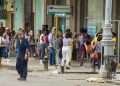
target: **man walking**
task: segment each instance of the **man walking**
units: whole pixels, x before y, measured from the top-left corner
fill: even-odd
[[[28,59],[28,55],[27,57],[28,53],[29,44],[27,40],[28,39],[25,39],[24,35],[24,31],[21,29],[19,29],[18,37],[16,41],[16,51],[17,49],[16,56],[17,54],[16,58],[17,56],[16,65],[16,69],[20,77],[19,76],[18,80],[23,81],[25,81],[27,77],[27,71]]]

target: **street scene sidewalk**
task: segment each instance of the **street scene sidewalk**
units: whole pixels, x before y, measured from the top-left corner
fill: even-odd
[[[44,71],[43,67],[41,66],[43,65],[40,65],[38,60],[34,59],[33,58],[29,60],[29,69],[28,78],[26,82],[17,81],[18,76],[16,71],[15,68],[15,60],[16,59],[12,58],[9,63],[8,66],[3,66],[0,70],[0,86],[29,86],[118,86],[120,85],[119,81],[112,83],[106,83],[108,82],[102,83],[92,82],[88,82],[87,79],[91,77],[99,77],[99,74],[93,74],[88,71],[92,71],[90,69],[90,65],[85,64],[83,67],[78,66],[78,64],[70,64],[72,65],[71,69],[64,74],[54,74],[53,71],[56,70],[56,67],[52,66],[49,66],[49,71]],[[85,73],[86,71],[87,73],[87,74]],[[7,84],[6,82],[7,79]],[[117,76],[119,76],[118,74]]]
[[[81,65],[77,62],[72,62],[71,65],[71,69],[69,70],[64,71],[67,73],[82,73],[80,74],[84,73],[83,74],[98,74],[99,70],[95,70],[97,71],[94,73],[93,70],[92,66],[90,62],[85,62],[83,66],[79,66]],[[30,57],[29,62],[28,68],[29,72],[45,72],[44,69],[44,65],[41,65],[38,59],[36,58],[31,58]],[[7,68],[16,70],[15,69],[16,63],[16,58],[14,57],[12,57],[8,60],[10,60],[8,64],[7,64],[3,62],[2,61],[3,65],[2,64],[3,68]],[[50,66],[49,64],[48,69],[50,71],[54,71],[55,69],[56,71],[56,66]],[[118,64],[117,72],[119,75],[120,71],[119,65]],[[57,67],[57,69],[61,70],[60,69],[59,67]]]

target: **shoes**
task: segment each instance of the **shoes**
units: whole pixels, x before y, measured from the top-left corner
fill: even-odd
[[[40,65],[43,65],[43,62],[44,61],[40,60]]]
[[[66,69],[70,70],[70,67],[66,67]]]
[[[64,66],[61,66],[61,73],[64,74]]]
[[[18,78],[19,81],[26,81],[26,78]]]

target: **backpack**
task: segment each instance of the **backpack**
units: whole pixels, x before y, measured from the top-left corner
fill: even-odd
[[[47,45],[49,43],[48,36],[49,35],[44,35],[44,40]]]

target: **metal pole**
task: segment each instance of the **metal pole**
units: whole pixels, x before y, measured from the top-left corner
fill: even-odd
[[[112,0],[106,0],[105,13],[105,24],[103,29],[103,33],[102,46],[104,46],[104,66],[105,64],[104,68],[105,66],[105,71],[102,72],[103,76],[102,74],[102,77],[109,79],[107,78],[111,79],[112,78],[111,67],[111,58],[114,54],[113,50],[112,35],[112,26],[111,22],[112,12]]]
[[[119,56],[120,56],[119,54],[120,46],[120,39],[119,41],[120,37],[120,29],[119,31],[120,27],[120,19],[118,22],[118,56],[117,54],[118,58],[118,64],[120,60]]]

